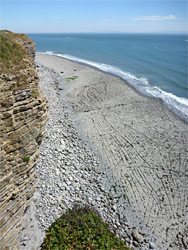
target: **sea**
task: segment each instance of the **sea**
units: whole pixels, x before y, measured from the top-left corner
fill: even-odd
[[[130,85],[142,94],[154,98],[159,98],[166,106],[183,119],[188,122],[188,71],[187,62],[188,38],[186,34],[136,34],[114,33],[109,34],[87,33],[38,33],[36,34],[28,34],[36,44],[36,51],[39,53],[55,55],[61,57],[80,63],[84,64],[110,74],[115,75],[123,79]]]

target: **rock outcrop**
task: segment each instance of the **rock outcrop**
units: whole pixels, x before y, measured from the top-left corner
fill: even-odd
[[[21,34],[17,34],[7,31],[0,31],[1,44],[0,57],[0,250],[19,249],[19,241],[21,230],[22,217],[31,202],[32,196],[35,190],[37,180],[36,176],[35,167],[39,154],[39,146],[45,134],[45,129],[47,118],[47,113],[48,107],[46,99],[43,95],[38,85],[39,79],[35,71],[34,66],[35,44],[28,36]]]

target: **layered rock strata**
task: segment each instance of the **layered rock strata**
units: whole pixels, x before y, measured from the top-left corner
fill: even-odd
[[[47,113],[48,107],[46,99],[43,95],[38,84],[39,80],[34,68],[34,52],[35,44],[25,35],[16,34],[6,31],[0,31],[1,45],[2,43],[0,62],[0,249],[4,250],[11,249],[19,249],[19,241],[21,230],[22,217],[29,205],[35,190],[37,180],[36,176],[35,167],[39,154],[39,146],[45,134],[45,129],[47,118]]]

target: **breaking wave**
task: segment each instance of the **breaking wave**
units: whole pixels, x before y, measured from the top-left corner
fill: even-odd
[[[44,52],[39,52],[42,54],[46,54],[53,55],[67,59],[72,61],[75,62],[83,64],[99,70],[106,73],[117,76],[121,78],[126,81],[129,85],[135,88],[140,93],[149,97],[156,98],[162,100],[165,106],[166,106],[173,112],[182,119],[188,122],[188,99],[182,97],[178,97],[171,93],[166,92],[155,86],[151,86],[148,81],[147,78],[139,78],[132,74],[128,72],[123,71],[120,69],[116,67],[110,65],[104,64],[99,63],[83,59],[69,55],[65,54],[56,54],[51,51],[48,51]]]

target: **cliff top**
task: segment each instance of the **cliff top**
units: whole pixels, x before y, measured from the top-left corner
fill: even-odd
[[[1,91],[6,92],[26,89],[26,88],[30,86],[30,82],[32,81],[33,77],[38,78],[34,69],[33,64],[35,56],[35,44],[27,35],[23,34],[18,34],[5,30],[0,31],[0,40],[1,44],[0,55],[0,78],[2,79],[0,87]]]
[[[28,55],[27,51],[25,50],[23,45],[26,43],[33,44],[34,46],[34,43],[27,35],[23,34],[18,34],[5,30],[1,30],[0,33],[1,48],[0,51],[0,74],[4,73],[9,75],[12,74],[16,75],[16,72],[20,71],[20,70],[25,68],[29,60],[31,63],[31,60]]]

